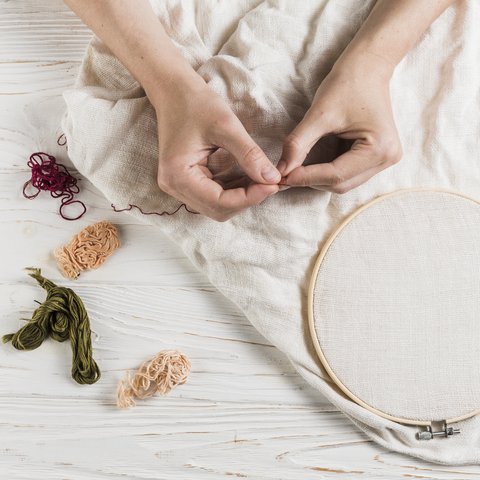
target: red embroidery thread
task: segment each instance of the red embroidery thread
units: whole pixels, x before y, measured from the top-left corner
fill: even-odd
[[[189,209],[185,203],[181,203],[173,212],[162,211],[164,212],[145,212],[138,206],[133,204],[129,204],[129,206],[125,208],[121,209],[117,209],[114,204],[111,204],[112,209],[117,213],[126,211],[130,211],[133,209],[131,208],[136,208],[144,215],[156,215],[160,216],[167,215],[172,215],[176,213],[177,213],[183,206],[187,212],[194,214],[199,214],[199,212],[197,212],[190,210]]]
[[[65,146],[67,143],[66,137],[64,133],[62,133],[57,139],[57,145],[61,146]],[[63,137],[63,141],[62,139]]]
[[[26,199],[35,199],[41,191],[48,191],[53,198],[61,198],[61,205],[59,209],[59,214],[66,220],[72,221],[81,218],[87,210],[85,204],[79,200],[74,200],[74,195],[78,194],[80,190],[77,184],[78,180],[72,176],[66,167],[62,164],[58,164],[55,157],[44,152],[34,152],[27,163],[31,170],[31,178],[24,183],[23,190],[23,194]],[[77,217],[68,217],[63,212],[64,207],[73,205],[74,203],[80,204],[83,210]],[[30,185],[38,191],[32,194],[27,194],[26,189]]]

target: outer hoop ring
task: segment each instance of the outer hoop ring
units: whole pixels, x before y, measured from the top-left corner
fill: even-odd
[[[380,202],[388,198],[410,192],[423,192],[421,191],[447,193],[453,195],[472,201],[480,206],[480,201],[462,193],[446,189],[438,188],[416,187],[397,190],[377,197],[357,209],[345,219],[340,224],[327,239],[320,251],[316,260],[310,279],[308,291],[308,319],[310,334],[316,352],[323,366],[334,383],[351,399],[356,403],[370,411],[382,417],[398,423],[412,425],[431,425],[433,420],[426,420],[422,421],[397,417],[381,411],[363,401],[346,387],[335,374],[329,364],[323,352],[316,334],[313,307],[314,290],[319,269],[331,245],[339,233],[358,215],[375,204]],[[472,417],[480,413],[480,408],[473,411],[455,418],[443,419],[446,423],[455,423]]]

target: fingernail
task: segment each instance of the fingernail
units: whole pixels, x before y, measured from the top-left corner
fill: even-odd
[[[263,177],[266,181],[271,182],[276,181],[280,179],[280,175],[278,171],[272,166],[270,166],[264,168],[261,173]]]
[[[283,160],[282,160],[277,164],[277,168],[280,173],[283,174],[283,172],[286,166],[286,162]]]

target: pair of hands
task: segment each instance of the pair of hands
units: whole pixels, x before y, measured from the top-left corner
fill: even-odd
[[[158,185],[162,190],[183,202],[196,211],[218,221],[225,221],[245,209],[261,202],[279,191],[281,185],[314,187],[341,194],[353,189],[387,167],[399,161],[402,155],[400,143],[392,112],[389,89],[389,72],[364,73],[334,67],[318,88],[311,106],[300,123],[285,139],[282,155],[276,168],[250,136],[226,102],[202,81],[193,85],[177,85],[175,94],[167,94],[156,108],[159,137],[159,152]],[[207,165],[208,157],[220,148],[227,150],[252,182],[244,187],[225,189],[215,180]],[[330,162],[303,165],[309,152],[320,139],[331,134],[350,143],[350,148]]]
[[[225,101],[213,92],[177,48],[159,21],[148,0],[102,0],[64,0],[106,44],[143,87],[156,111],[159,136],[159,156],[158,183],[160,188],[199,212],[216,220],[222,221],[278,192],[281,186],[310,186],[338,193],[346,193],[401,158],[401,148],[391,109],[389,85],[394,69],[437,17],[457,0],[376,0],[367,18],[338,58],[330,73],[321,84],[304,118],[286,138],[281,158],[276,168],[253,140]],[[322,137],[335,138],[350,145],[346,152],[326,158],[319,141]],[[211,173],[218,158],[227,175]],[[239,173],[241,183],[228,181],[229,173]]]

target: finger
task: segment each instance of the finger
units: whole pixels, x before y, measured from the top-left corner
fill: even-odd
[[[216,182],[205,175],[203,171],[197,165],[189,167],[187,172],[177,184],[176,188],[184,198],[189,205],[204,214],[218,221],[224,221],[243,210],[247,208],[260,203],[268,197],[278,191],[278,185],[258,184],[254,183],[244,188],[242,187],[225,190]]]
[[[231,153],[246,174],[254,181],[260,183],[276,184],[280,180],[281,175],[259,146],[255,143],[238,119],[234,121],[233,125],[225,126],[221,132],[216,134],[216,137],[211,140],[216,144]]]
[[[328,191],[339,194],[343,194],[367,182],[371,178],[379,173],[384,170],[388,165],[382,165],[375,167],[370,168],[361,174],[356,176],[351,179],[339,184],[334,186],[330,185],[312,185],[311,187],[316,189]],[[279,188],[282,188],[281,184]]]
[[[282,154],[277,166],[282,176],[286,176],[295,168],[303,164],[309,152],[319,139],[330,133],[331,129],[326,119],[325,115],[317,115],[307,112],[304,118],[286,138],[283,147]]]
[[[400,161],[402,155],[400,146],[400,150],[396,151],[396,153],[392,153],[391,157],[384,158],[384,161],[381,161],[380,164],[375,166],[368,169],[356,176],[348,180],[333,187],[328,188],[331,192],[342,194],[347,192],[361,185],[366,182],[371,178],[387,168],[394,165]]]
[[[370,148],[355,147],[355,144],[351,150],[341,155],[331,162],[297,167],[292,171],[287,176],[282,183],[293,186],[307,186],[320,185],[324,186],[335,187],[350,181],[355,177],[365,172],[370,169],[378,166],[382,163],[382,159],[377,156]]]
[[[332,191],[335,193],[343,194],[365,183],[373,177],[388,167],[388,164],[380,164],[379,166],[373,167],[360,174],[349,180],[336,186]]]

